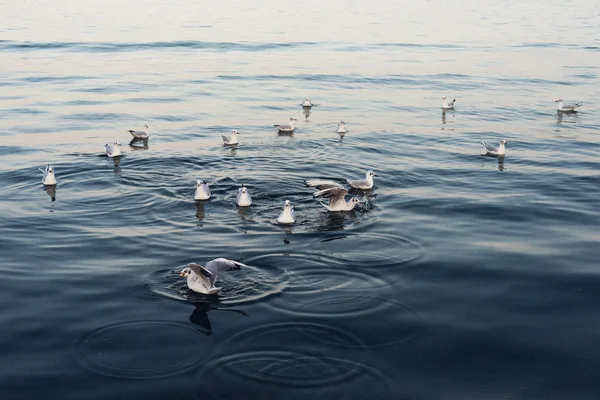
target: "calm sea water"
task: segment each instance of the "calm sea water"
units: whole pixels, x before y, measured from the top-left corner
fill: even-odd
[[[589,1],[474,2],[314,1],[229,2],[111,1],[102,2],[58,0],[0,3],[0,398],[5,399],[479,399],[597,399],[600,395],[600,158],[600,45],[598,8]],[[311,178],[359,178],[370,168],[379,173],[374,190],[360,195],[368,207],[352,213],[327,214],[303,182]],[[219,256],[241,260],[250,267],[222,274],[220,296],[209,298],[189,292],[177,273],[188,262],[202,263]],[[482,156],[479,140],[509,142],[505,162]],[[295,204],[298,221],[286,229],[274,223],[286,198]],[[54,191],[43,189],[37,167],[54,164],[59,184]],[[146,146],[128,146],[129,130],[149,124],[152,137]],[[556,116],[554,99],[586,102],[577,115]],[[204,204],[192,201],[196,179],[210,182],[214,197]],[[235,207],[236,188],[245,183],[256,201],[248,211]],[[300,119],[294,136],[278,137],[272,125],[286,122],[292,116]],[[102,156],[104,142],[123,142],[123,156],[117,162]],[[241,145],[235,151],[221,146],[220,134],[239,129]],[[455,111],[441,115],[441,97],[457,98]],[[343,118],[350,132],[341,141],[334,129]],[[299,104],[308,95],[316,104],[306,116]]]

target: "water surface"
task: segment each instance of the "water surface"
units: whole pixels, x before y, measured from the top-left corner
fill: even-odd
[[[600,368],[597,313],[600,302],[599,129],[600,15],[590,2],[452,2],[332,1],[200,4],[196,2],[77,2],[64,0],[0,4],[0,253],[1,399],[165,399],[307,399],[598,399]],[[303,180],[359,178],[370,168],[378,173],[374,190],[358,194],[367,206],[353,213],[331,214],[315,201]],[[177,273],[188,262],[202,263],[219,256],[241,260],[250,267],[221,275],[221,295],[211,298],[189,292]],[[482,156],[478,139],[496,143],[503,138],[509,143],[504,161]],[[296,206],[297,223],[289,228],[274,223],[286,198]],[[152,137],[146,145],[129,146],[127,129],[139,129],[148,123]],[[578,114],[560,116],[555,113],[555,99],[586,102]],[[210,183],[214,196],[209,202],[193,202],[194,184],[200,178]],[[59,185],[44,190],[37,167],[54,164]],[[237,187],[246,183],[256,203],[248,210],[235,207]],[[123,143],[123,156],[117,161],[102,157],[104,143],[117,140]],[[272,125],[288,121],[291,116],[299,119],[294,136],[278,136]],[[222,148],[220,134],[238,128],[241,145],[236,149]],[[455,111],[441,113],[441,96],[457,99]],[[307,116],[299,104],[308,95],[316,104]],[[350,131],[342,140],[334,131],[342,118]]]

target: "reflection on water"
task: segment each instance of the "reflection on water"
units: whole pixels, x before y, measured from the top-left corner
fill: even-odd
[[[134,139],[133,138],[129,144],[130,149],[135,151],[138,150],[147,150],[149,149],[148,140]]]
[[[211,322],[208,315],[209,311],[215,311],[230,312],[249,317],[249,314],[242,310],[230,308],[220,302],[217,296],[210,296],[194,293],[190,299],[194,305],[196,307],[189,318],[190,322],[205,329],[205,331],[201,331],[204,335],[209,335],[213,334],[213,330]]]
[[[504,171],[505,169],[505,165],[504,161],[505,157],[498,157],[498,170],[500,171]]]
[[[51,197],[51,201],[54,202],[56,199],[56,191],[57,185],[52,185],[54,186],[45,186],[45,190],[50,197]]]
[[[305,118],[305,122],[310,122],[309,119],[310,114],[311,116],[311,107],[303,107],[303,114]]]
[[[196,209],[196,214],[195,214],[198,221],[203,221],[205,217],[205,205],[207,201],[203,200],[197,200],[195,201]]]

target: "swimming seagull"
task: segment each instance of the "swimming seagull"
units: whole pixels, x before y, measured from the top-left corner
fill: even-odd
[[[302,104],[303,107],[312,107],[312,104],[310,100],[308,99],[310,98],[305,98],[305,99]]]
[[[180,277],[187,277],[187,287],[197,293],[213,295],[217,293],[220,289],[220,288],[214,286],[218,276],[219,272],[247,267],[245,264],[235,261],[223,258],[217,258],[210,261],[204,266],[194,263],[190,263],[180,273]]]
[[[45,170],[42,170],[41,168],[37,168],[43,173],[42,184],[46,186],[52,186],[57,184],[57,183],[54,172],[54,168],[48,164]]]
[[[221,134],[224,144],[222,145],[227,146],[233,146],[238,144],[238,137],[239,133],[236,129],[232,130],[231,135],[229,138]]]
[[[113,158],[111,157],[116,157],[121,156],[121,152],[119,147],[122,145],[118,142],[114,142],[113,144],[109,143],[105,144],[105,151],[107,156]]]
[[[443,110],[447,110],[454,109],[454,104],[456,100],[457,99],[453,99],[450,103],[447,102],[447,98],[446,97],[442,97],[443,101],[442,108]]]
[[[285,200],[284,206],[282,211],[276,221],[280,224],[293,224],[295,221],[295,217],[294,208],[289,200]]]
[[[129,132],[134,138],[134,140],[148,140],[149,136],[149,134],[147,131],[139,130],[129,130]],[[146,129],[149,129],[148,125],[144,125]]]
[[[365,179],[353,180],[346,179],[348,180],[346,180],[351,187],[357,189],[365,190],[372,189],[374,185],[374,182],[373,177],[378,176],[371,170],[370,170],[366,172],[366,177]]]
[[[242,184],[243,185],[239,188],[238,193],[236,200],[236,204],[243,207],[252,205],[252,200],[250,195],[246,187]]]
[[[574,105],[564,105],[562,99],[559,99],[554,102],[558,103],[557,106],[557,111],[567,113],[571,113],[576,112],[576,108],[577,108],[583,105],[583,103],[581,102]]]
[[[347,132],[344,120],[343,121],[342,119],[338,125],[336,132],[342,134],[348,133]]]
[[[293,133],[295,128],[294,127],[294,121],[297,121],[297,119],[292,117],[290,117],[290,124],[281,125],[279,124],[273,125],[278,128],[279,133]]]
[[[353,197],[349,202],[346,202],[345,197],[348,191],[346,189],[339,187],[330,187],[325,189],[317,191],[313,195],[314,198],[325,198],[329,199],[328,205],[322,204],[327,210],[331,212],[344,211],[352,211],[360,201],[357,197]]]
[[[508,143],[504,140],[500,140],[499,146],[495,146],[488,144],[484,141],[480,141],[480,142],[484,147],[486,151],[486,155],[494,156],[499,157],[504,157],[505,155],[505,145]]]
[[[209,186],[206,182],[202,180],[203,181],[197,181],[197,186],[195,192],[194,199],[197,200],[208,200],[211,196],[211,194]]]

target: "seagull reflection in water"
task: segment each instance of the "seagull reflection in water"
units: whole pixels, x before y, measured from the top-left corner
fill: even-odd
[[[189,318],[190,322],[203,328],[206,331],[201,331],[204,335],[209,336],[213,334],[212,325],[207,313],[214,310],[216,311],[233,312],[248,317],[250,316],[245,311],[236,309],[230,309],[223,305],[220,308],[221,302],[214,296],[208,296],[192,292],[189,299],[194,304],[195,308]]]
[[[148,140],[136,139],[134,139],[129,142],[130,149],[135,151],[140,150],[148,150],[149,148],[148,144]]]
[[[303,107],[303,114],[305,118],[305,122],[310,122],[309,119],[310,114],[311,116],[311,107]]]
[[[51,200],[52,202],[56,201],[56,185],[51,185],[53,186],[45,186],[44,189],[51,198]]]

